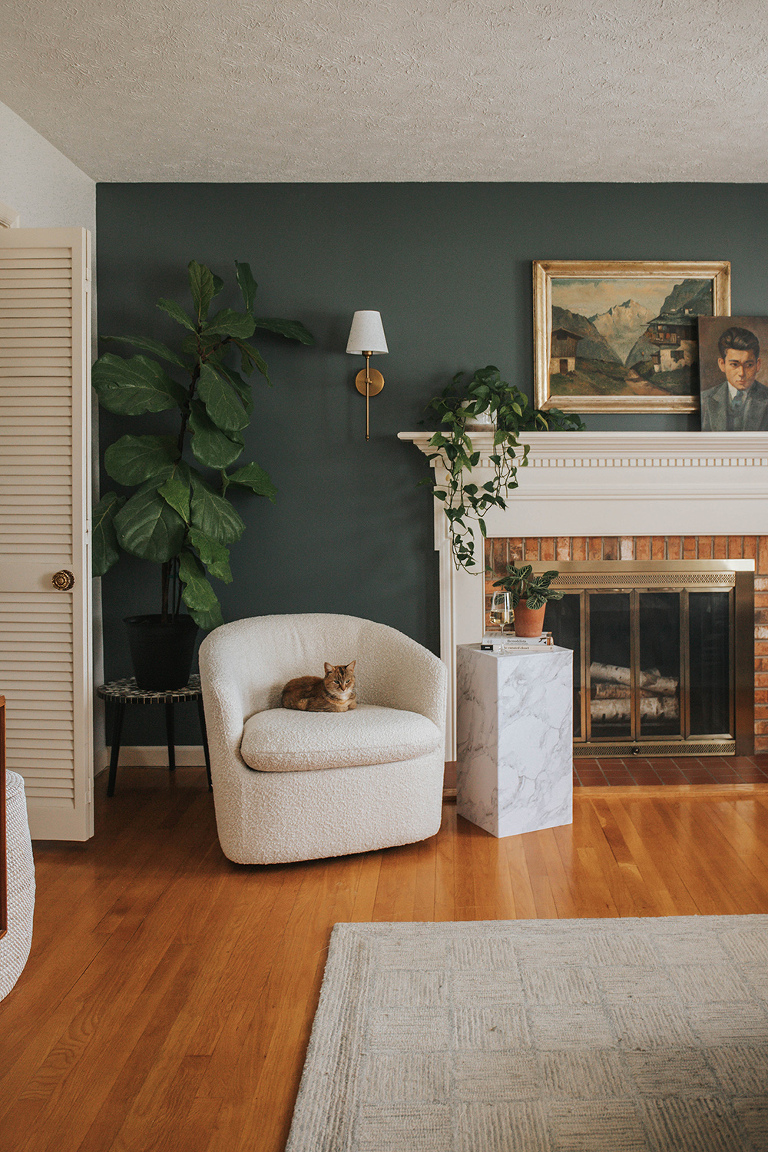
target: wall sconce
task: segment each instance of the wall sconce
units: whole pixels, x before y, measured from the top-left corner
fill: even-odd
[[[355,384],[358,391],[366,397],[366,442],[370,436],[369,405],[370,397],[377,395],[384,387],[384,378],[380,372],[370,368],[370,356],[376,353],[388,353],[388,348],[379,311],[355,311],[346,350],[348,354],[363,355],[366,359],[366,367],[357,374]]]

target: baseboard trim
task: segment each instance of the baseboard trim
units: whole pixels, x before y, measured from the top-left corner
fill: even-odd
[[[168,753],[166,745],[157,745],[135,746],[125,745],[120,748],[119,767],[168,767]],[[202,745],[175,745],[175,759],[178,767],[205,767],[205,759]],[[96,770],[98,774],[108,768],[110,759],[110,749],[106,746],[97,758]]]

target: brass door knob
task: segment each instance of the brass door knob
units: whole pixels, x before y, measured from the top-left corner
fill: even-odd
[[[67,591],[73,588],[75,582],[75,578],[73,573],[67,570],[61,570],[52,575],[52,584],[55,589],[62,591]]]

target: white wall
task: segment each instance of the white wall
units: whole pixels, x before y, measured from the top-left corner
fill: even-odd
[[[90,231],[92,244],[92,352],[96,356],[96,295],[95,291],[96,231],[96,185],[94,181],[6,105],[0,102],[0,200],[19,214],[19,227],[85,227]]]
[[[0,102],[0,199],[20,213],[20,227],[57,227],[80,226],[87,228],[95,236],[96,210],[95,182],[8,107]]]

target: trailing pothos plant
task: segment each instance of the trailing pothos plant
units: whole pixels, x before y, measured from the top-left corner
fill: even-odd
[[[209,317],[210,305],[225,285],[209,268],[192,260],[187,268],[193,305],[191,314],[173,300],[161,299],[156,304],[186,331],[177,351],[155,339],[135,336],[110,337],[142,351],[129,359],[107,352],[93,366],[92,382],[103,407],[116,414],[132,416],[178,409],[177,431],[171,435],[124,435],[105,450],[104,465],[109,476],[121,486],[138,489],[129,496],[107,491],[93,513],[93,574],[103,576],[119,558],[120,551],[161,564],[160,607],[163,619],[178,616],[183,602],[199,627],[209,629],[223,623],[219,601],[205,573],[230,583],[229,546],[239,540],[246,526],[227,496],[228,488],[245,490],[274,501],[276,490],[267,473],[254,461],[231,470],[244,450],[244,436],[254,405],[248,377],[255,369],[270,383],[267,364],[250,339],[257,328],[309,345],[315,340],[301,322],[259,317],[253,312],[257,286],[248,263],[234,263],[245,310],[224,308]],[[238,358],[240,372],[231,364],[234,357]]]
[[[437,450],[427,458],[441,460],[447,472],[447,484],[434,490],[434,496],[444,502],[455,566],[470,571],[476,566],[474,527],[478,525],[482,538],[486,536],[485,514],[494,507],[505,509],[507,493],[518,486],[517,469],[527,465],[529,446],[520,443],[519,434],[534,431],[582,431],[586,427],[578,416],[570,416],[555,408],[544,411],[532,407],[527,398],[516,386],[503,381],[497,367],[489,365],[476,371],[470,380],[464,384],[465,373],[458,373],[447,387],[427,405],[427,412],[437,416],[443,427],[430,438],[429,445]],[[487,429],[493,432],[492,451],[489,458],[493,468],[491,479],[478,485],[471,476],[482,455],[475,448],[466,424],[485,414],[492,420]],[[431,484],[432,480],[426,479],[420,483]]]

